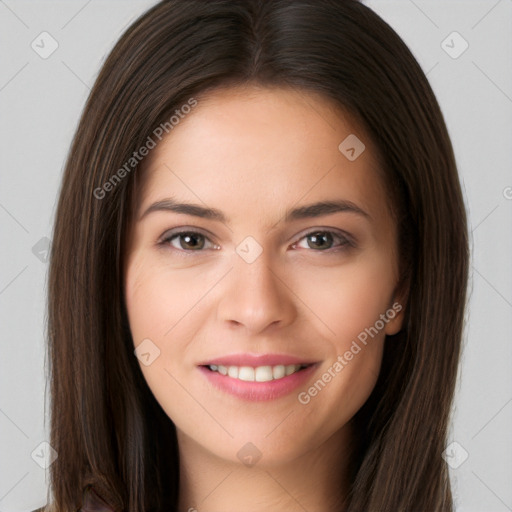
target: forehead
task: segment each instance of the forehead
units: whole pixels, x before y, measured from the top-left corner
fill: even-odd
[[[266,215],[277,210],[283,211],[295,203],[319,200],[345,198],[378,215],[387,207],[373,143],[354,119],[332,102],[317,94],[296,89],[243,87],[215,91],[201,98],[190,114],[186,115],[145,159],[142,172],[142,184],[138,196],[138,214],[151,203],[172,195],[184,200],[204,203],[235,215]],[[364,144],[364,151],[354,160],[347,158],[345,144],[340,145],[344,140]],[[362,145],[355,149],[361,151]]]

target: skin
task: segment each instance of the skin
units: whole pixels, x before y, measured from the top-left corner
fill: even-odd
[[[297,395],[318,380],[359,335],[399,300],[395,292],[398,280],[397,235],[371,141],[354,121],[329,101],[313,93],[288,89],[249,87],[210,92],[145,159],[128,234],[125,273],[125,299],[135,348],[148,337],[161,353],[149,366],[140,365],[148,386],[177,429],[181,471],[179,510],[218,512],[331,510],[344,499],[348,489],[348,459],[356,434],[350,421],[367,399],[375,385],[381,363],[385,335],[401,330],[404,309],[385,325],[308,404],[300,404]],[[320,363],[306,385],[277,400],[250,402],[213,388],[196,366],[207,359],[240,352],[293,354]],[[285,210],[319,201],[347,199],[369,215],[345,211],[284,223]],[[168,197],[221,210],[229,220],[224,222],[168,211],[155,211],[142,215],[151,204]],[[337,147],[352,132],[365,143],[366,149],[355,161],[349,161]],[[234,251],[247,236],[252,236],[264,251],[250,264]],[[256,446],[262,456],[254,466],[245,466],[236,454],[249,442]],[[205,236],[191,242],[181,237],[162,242],[174,228],[188,228]],[[321,230],[334,232],[333,237],[317,242],[306,234]],[[343,244],[342,233],[348,235],[353,244]]]

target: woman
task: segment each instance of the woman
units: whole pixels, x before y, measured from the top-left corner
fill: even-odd
[[[227,510],[452,511],[447,467],[442,458],[457,371],[465,307],[468,260],[466,216],[452,148],[439,106],[421,69],[398,35],[367,7],[354,0],[218,0],[175,0],[158,3],[128,29],[106,60],[88,100],[68,158],[55,222],[49,284],[49,355],[51,363],[51,444],[59,455],[51,467],[51,501],[46,510],[213,511]]]

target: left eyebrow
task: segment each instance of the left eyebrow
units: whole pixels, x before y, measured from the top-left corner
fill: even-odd
[[[351,202],[346,200],[338,200],[334,201],[323,201],[302,206],[286,211],[283,221],[288,223],[294,221],[309,218],[313,218],[340,212],[351,212],[362,216],[367,219],[371,219],[370,215],[358,206]],[[139,221],[152,212],[159,211],[168,211],[222,222],[227,224],[229,220],[223,212],[217,209],[189,203],[181,203],[171,198],[165,198],[150,205],[139,218]]]
[[[348,212],[355,213],[371,220],[371,216],[365,211],[358,206],[351,202],[346,200],[339,200],[337,201],[323,201],[299,207],[286,212],[284,220],[286,222],[308,218],[313,218],[325,215],[341,212]]]

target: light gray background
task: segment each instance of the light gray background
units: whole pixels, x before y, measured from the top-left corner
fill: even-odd
[[[45,388],[44,355],[45,297],[46,287],[45,238],[50,238],[56,198],[64,161],[84,103],[102,62],[127,25],[155,2],[147,0],[129,1],[98,0],[36,1],[0,0],[0,54],[1,158],[0,219],[1,230],[0,303],[1,310],[0,403],[0,512],[30,511],[46,503],[47,472],[38,465],[50,461],[51,451],[44,443],[48,438],[48,421],[44,409]],[[472,264],[471,295],[463,358],[450,440],[458,443],[449,448],[457,510],[467,512],[504,512],[512,510],[512,345],[510,341],[512,318],[512,214],[512,114],[512,0],[466,1],[376,0],[365,2],[391,24],[407,43],[425,71],[440,102],[454,145],[472,229]],[[50,42],[41,43],[41,33],[46,30],[59,44],[55,52],[44,60],[30,47],[33,41],[48,50]],[[455,59],[465,42],[451,34],[456,30],[470,47]]]

